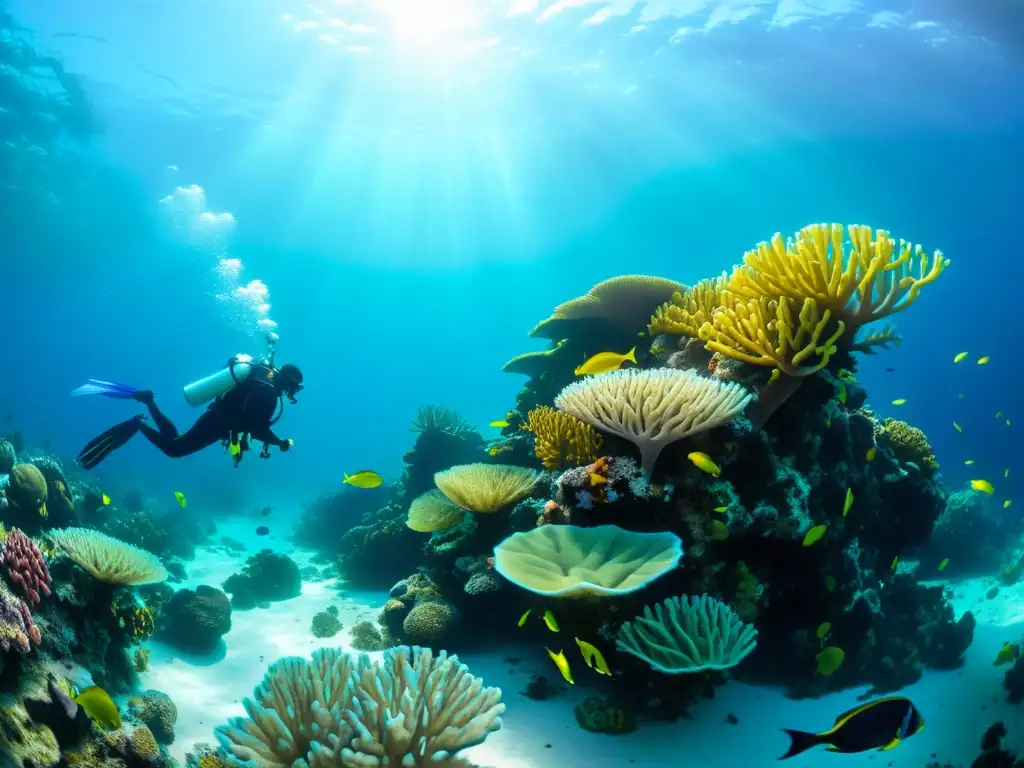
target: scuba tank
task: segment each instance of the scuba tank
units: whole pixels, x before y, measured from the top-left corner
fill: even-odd
[[[225,394],[247,379],[258,365],[250,355],[240,354],[230,359],[227,367],[213,374],[189,384],[184,387],[183,392],[186,402],[192,406],[197,407]]]

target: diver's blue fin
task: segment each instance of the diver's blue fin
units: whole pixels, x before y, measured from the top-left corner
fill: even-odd
[[[133,387],[113,382],[93,379],[89,379],[86,384],[72,391],[71,395],[75,396],[92,395],[96,394],[119,399],[132,399],[138,390]]]

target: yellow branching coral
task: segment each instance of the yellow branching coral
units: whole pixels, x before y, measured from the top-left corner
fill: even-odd
[[[722,291],[722,305],[715,312],[711,322],[704,322],[699,331],[700,338],[705,341],[708,349],[747,363],[774,367],[791,376],[803,376],[811,374],[826,366],[837,349],[837,342],[846,329],[842,321],[832,324],[832,313],[827,309],[822,312],[814,300],[807,298],[802,302],[783,296],[772,298],[764,296],[749,298],[727,291]],[[800,312],[793,317],[797,306]]]
[[[728,279],[724,276],[700,281],[688,290],[674,292],[669,301],[659,307],[651,318],[648,330],[652,336],[664,333],[684,336],[697,337],[701,326],[712,319],[714,312],[721,304],[721,295]]]
[[[873,233],[869,226],[851,225],[845,229],[841,224],[814,224],[804,228],[786,243],[778,232],[769,243],[762,243],[745,255],[744,264],[730,276],[728,290],[748,298],[770,298],[787,297],[799,300],[811,299],[819,305],[820,311],[829,310],[837,320],[842,320],[851,334],[863,325],[906,309],[917,299],[920,289],[935,280],[950,262],[938,250],[931,256],[920,246],[901,240],[898,245],[887,231],[879,229]],[[849,235],[850,249],[848,253],[844,246],[844,236]]]
[[[934,472],[940,467],[938,462],[924,432],[904,421],[888,418],[880,425],[876,425],[875,430],[876,437],[886,437],[898,460],[905,463],[910,462],[927,472]]]
[[[524,427],[533,434],[535,443],[534,453],[547,469],[556,469],[566,465],[578,465],[592,462],[598,458],[602,443],[602,437],[591,425],[567,413],[555,410],[547,406],[542,406],[528,412],[528,424]]]

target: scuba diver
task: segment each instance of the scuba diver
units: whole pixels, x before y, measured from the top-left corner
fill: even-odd
[[[195,407],[211,401],[206,410],[186,432],[180,435],[174,424],[156,405],[153,392],[111,382],[92,380],[72,393],[76,395],[96,394],[119,399],[132,399],[145,405],[156,427],[145,424],[146,415],[140,414],[109,429],[89,442],[78,455],[78,463],[86,470],[94,468],[112,452],[125,444],[140,432],[168,457],[178,458],[190,455],[219,442],[229,449],[237,468],[252,439],[264,443],[260,458],[270,458],[269,447],[276,446],[284,453],[294,444],[292,440],[279,438],[271,428],[283,414],[285,396],[294,405],[297,401],[295,396],[302,388],[303,376],[298,366],[287,364],[275,369],[272,351],[265,361],[257,362],[247,355],[238,355],[230,359],[226,368],[183,388],[186,401]]]

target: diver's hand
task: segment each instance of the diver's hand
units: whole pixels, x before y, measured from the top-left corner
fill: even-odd
[[[279,447],[282,452],[287,452],[294,444],[294,440],[290,439],[286,439],[281,441]]]

